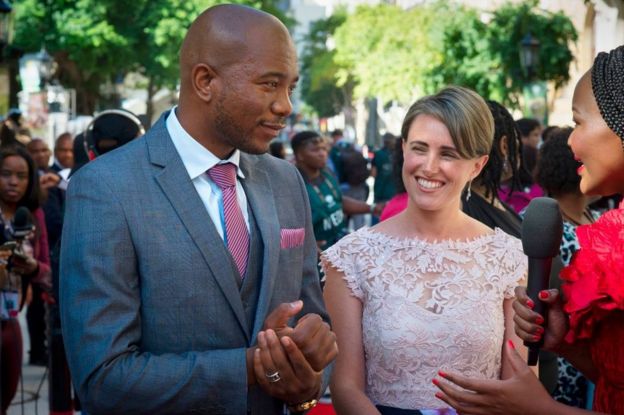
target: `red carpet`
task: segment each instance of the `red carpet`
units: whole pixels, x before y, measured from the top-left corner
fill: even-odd
[[[308,412],[308,415],[336,415],[336,413],[331,404],[321,403],[320,403],[314,408]]]

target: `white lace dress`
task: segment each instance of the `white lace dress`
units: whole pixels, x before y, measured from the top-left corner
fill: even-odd
[[[366,362],[366,394],[374,404],[408,409],[445,408],[445,404],[434,396],[437,389],[431,382],[439,370],[454,370],[471,377],[496,379],[500,377],[504,325],[503,300],[513,297],[513,290],[523,279],[526,272],[527,260],[522,251],[521,242],[498,229],[491,234],[468,241],[453,241],[431,242],[393,237],[368,228],[363,228],[344,238],[323,253],[321,260],[323,268],[329,263],[344,273],[344,278],[352,294],[362,302],[362,322],[363,340]]]

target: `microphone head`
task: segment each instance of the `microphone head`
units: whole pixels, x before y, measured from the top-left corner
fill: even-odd
[[[29,209],[21,205],[16,211],[13,220],[13,229],[22,229],[26,227],[31,227],[30,214]]]
[[[523,250],[528,257],[537,258],[551,258],[556,257],[559,253],[559,248],[562,240],[563,226],[562,218],[558,203],[554,199],[546,197],[539,197],[531,200],[526,211],[522,225],[521,235]]]
[[[31,220],[31,216],[27,207],[21,206],[16,211],[12,223],[12,230],[11,235],[13,239],[17,240],[21,240],[25,238],[33,229],[33,225]]]

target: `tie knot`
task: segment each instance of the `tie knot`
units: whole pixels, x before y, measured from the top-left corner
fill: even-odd
[[[221,190],[231,187],[236,185],[236,174],[237,170],[235,165],[231,163],[225,163],[223,164],[218,164],[214,166],[208,170],[208,174],[211,179]]]

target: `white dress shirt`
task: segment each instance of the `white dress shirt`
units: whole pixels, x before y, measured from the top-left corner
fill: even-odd
[[[247,199],[240,180],[246,178],[239,167],[240,157],[240,152],[237,148],[228,160],[221,160],[189,135],[180,124],[175,112],[178,107],[174,107],[170,112],[166,121],[166,128],[196,190],[208,212],[219,234],[223,240],[225,225],[223,211],[222,191],[208,176],[207,171],[217,164],[232,163],[237,167],[237,177],[236,190],[238,203],[241,208],[248,230],[249,230],[249,216],[247,208]]]

